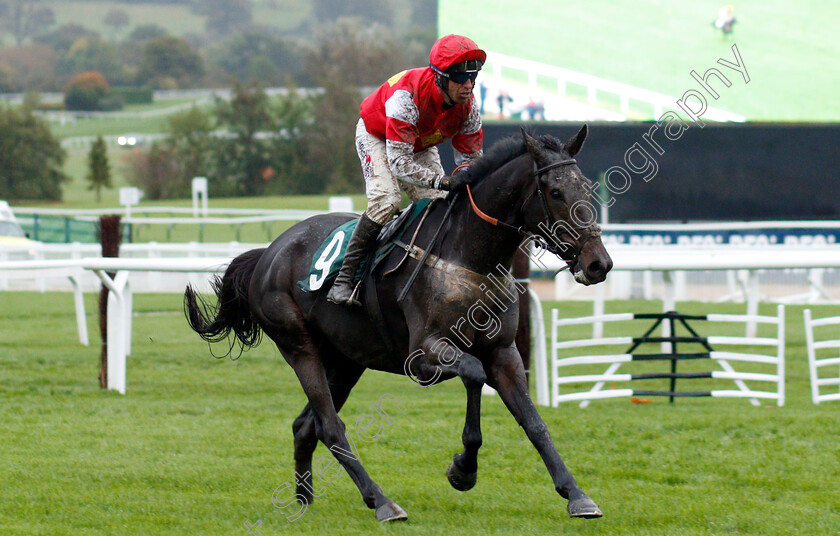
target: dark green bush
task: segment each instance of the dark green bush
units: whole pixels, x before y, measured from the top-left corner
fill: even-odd
[[[66,110],[79,111],[95,111],[99,109],[99,104],[101,97],[100,92],[96,89],[90,89],[77,86],[68,89],[65,95],[64,103]]]
[[[118,111],[123,109],[125,104],[124,98],[120,95],[109,93],[108,95],[99,100],[99,110],[107,112],[112,111]]]

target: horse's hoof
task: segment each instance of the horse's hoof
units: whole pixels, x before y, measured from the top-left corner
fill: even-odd
[[[406,512],[397,504],[394,502],[389,502],[376,508],[375,514],[378,521],[383,522],[406,520],[408,516]]]
[[[571,518],[585,518],[587,519],[598,518],[604,516],[597,505],[591,498],[585,496],[568,502],[567,510]]]
[[[477,478],[477,472],[469,473],[461,471],[453,461],[447,470],[446,475],[452,487],[459,491],[465,492],[471,489],[475,486]]]

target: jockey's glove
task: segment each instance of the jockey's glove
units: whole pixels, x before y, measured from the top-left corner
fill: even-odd
[[[467,185],[470,184],[470,175],[467,169],[456,170],[451,176],[446,176],[442,178],[439,185],[439,189],[446,191],[458,191],[466,188]]]

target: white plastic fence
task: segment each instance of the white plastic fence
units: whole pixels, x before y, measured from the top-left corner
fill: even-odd
[[[837,332],[840,325],[840,316],[813,319],[809,308],[803,312],[804,320],[812,397],[813,404],[818,404],[823,401],[840,400],[840,336]],[[821,393],[821,386],[838,386],[838,391]],[[819,329],[834,326],[831,332],[830,338],[826,338],[827,329]],[[827,374],[823,372],[821,377],[820,371],[832,371]]]
[[[39,270],[3,270],[4,262],[28,260],[48,262],[101,258],[101,246],[97,244],[49,244],[43,243],[24,248],[0,246],[0,290],[36,290],[43,291],[68,289],[66,277],[56,277],[54,272]],[[152,242],[140,244],[125,244],[120,247],[120,258],[141,260],[145,259],[160,260],[185,257],[197,260],[208,257],[234,257],[241,253],[252,249],[266,247],[267,243],[202,243],[194,242],[177,244]],[[204,275],[188,272],[171,272],[147,271],[132,278],[132,285],[137,292],[181,292],[189,282],[203,291],[207,289],[206,279]],[[76,275],[74,284],[84,291],[94,291],[100,288],[101,282],[93,273],[82,270]]]
[[[553,309],[551,332],[551,405],[556,407],[563,401],[581,401],[580,407],[586,407],[591,400],[652,394],[673,396],[673,391],[642,391],[624,387],[616,388],[607,384],[653,379],[668,380],[668,373],[619,373],[618,369],[623,365],[630,367],[632,362],[644,360],[671,361],[663,354],[640,354],[628,353],[629,349],[641,343],[635,336],[619,336],[564,340],[562,331],[565,327],[599,322],[605,324],[633,321],[638,317],[632,313],[611,314],[576,318],[560,318],[558,309]],[[716,363],[721,370],[697,373],[695,377],[733,381],[735,388],[693,392],[691,396],[731,397],[748,398],[753,405],[759,405],[758,399],[772,399],[781,407],[785,401],[785,361],[784,306],[778,305],[776,317],[757,315],[731,315],[713,314],[705,315],[705,321],[716,323],[754,323],[775,325],[775,337],[706,336],[704,339],[713,350],[691,354],[690,360],[708,359]],[[750,363],[751,371],[737,371],[730,362]],[[772,384],[774,389],[759,389],[746,383],[759,382],[763,385]],[[593,373],[591,365],[607,365],[606,371]],[[752,353],[752,347],[768,348],[772,353]],[[673,377],[673,368],[671,377],[688,383],[693,376]],[[704,320],[693,320],[695,326]],[[582,385],[589,387],[580,391]],[[762,370],[754,370],[758,365]]]
[[[133,296],[129,276],[133,272],[168,272],[201,274],[205,282],[211,274],[222,272],[231,259],[227,257],[202,257],[198,258],[141,259],[121,258],[87,258],[72,260],[32,261],[10,261],[0,264],[0,274],[7,277],[11,274],[36,275],[73,279],[83,270],[93,273],[109,291],[108,301],[107,330],[108,343],[107,352],[108,371],[107,387],[122,394],[126,393],[126,356],[131,353],[132,313]],[[88,345],[84,305],[78,285],[74,284],[76,297],[75,302],[80,341]]]

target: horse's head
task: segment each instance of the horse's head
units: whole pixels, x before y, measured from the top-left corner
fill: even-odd
[[[600,226],[596,223],[597,213],[591,201],[594,184],[581,172],[574,158],[580,151],[589,130],[585,125],[564,144],[549,136],[533,137],[522,129],[525,145],[535,164],[533,175],[536,183],[535,189],[527,201],[528,208],[525,212],[526,225],[536,236],[537,240],[544,241],[541,245],[566,261],[577,282],[587,285],[594,284],[604,281],[613,264],[601,240]]]

